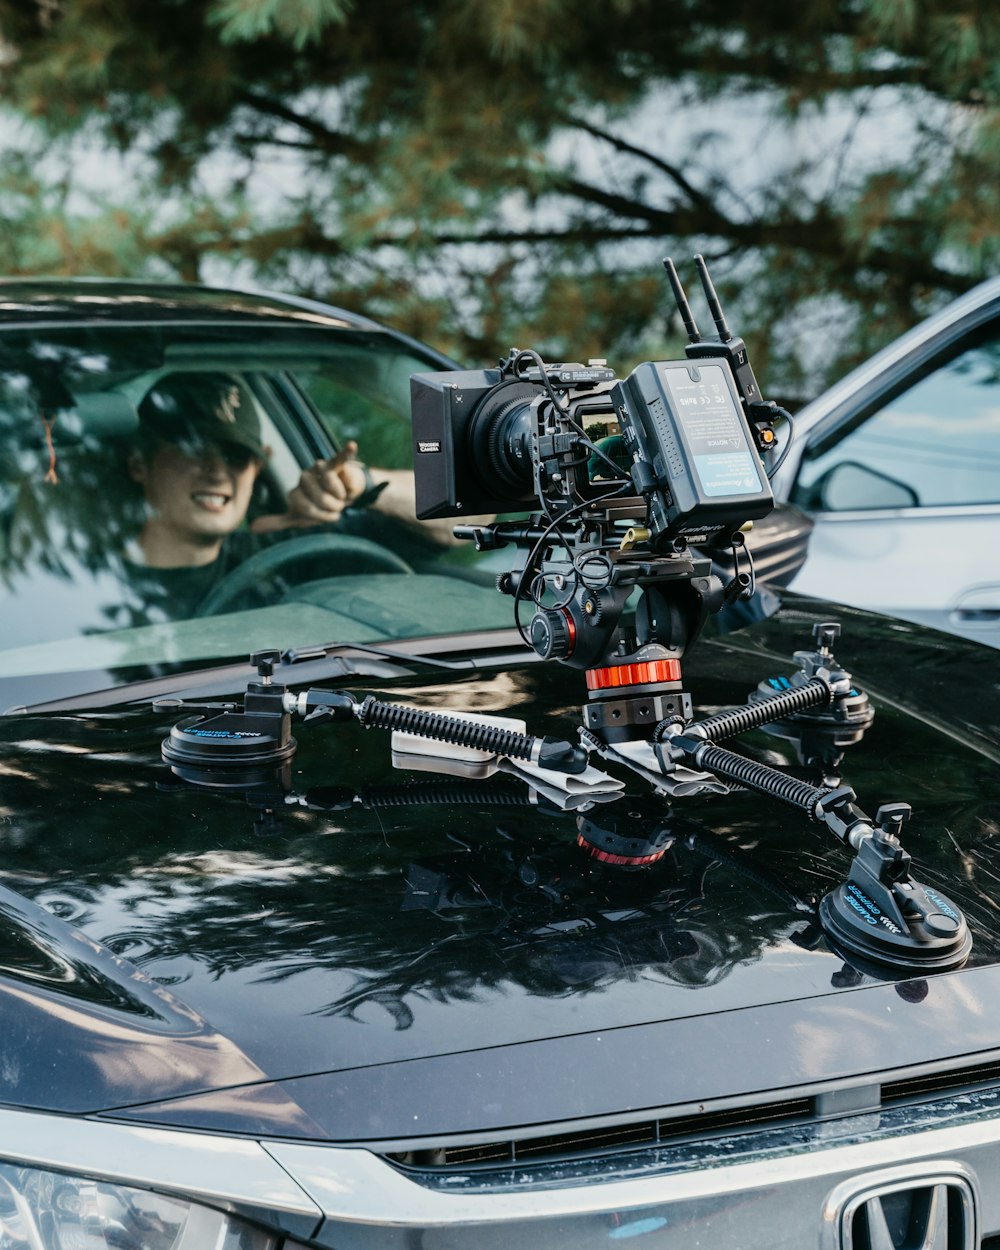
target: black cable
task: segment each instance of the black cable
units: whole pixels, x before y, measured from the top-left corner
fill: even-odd
[[[775,462],[766,470],[766,475],[770,481],[783,463],[794,440],[794,422],[790,413],[779,406],[776,413],[785,420],[788,428],[783,447]]]
[[[584,434],[582,438],[582,445],[586,447],[615,471],[615,477],[611,480],[625,482],[631,482],[630,476],[622,472],[622,466],[616,463]],[[591,458],[588,455],[587,460]]]
[[[574,561],[574,565],[584,585],[591,589],[602,589],[610,584],[614,566],[606,553],[597,548],[592,548],[580,553]],[[601,566],[602,577],[599,581],[586,571],[588,565],[593,563]]]
[[[596,497],[582,501],[552,521],[532,547],[524,566],[526,572],[533,564],[536,558],[548,541],[549,536],[554,529],[558,531],[558,526],[575,514],[588,507],[624,493],[619,487]],[[519,580],[514,596],[514,621],[519,634],[527,645],[532,645],[520,622],[518,609],[520,601],[526,597],[522,588],[523,578]],[[559,533],[560,544],[572,558],[572,551],[566,538]],[[532,585],[544,573],[538,573],[532,579]],[[532,602],[537,603],[532,594]]]
[[[518,371],[518,367],[523,359],[530,359],[537,365],[543,385],[555,409],[565,415],[566,411],[560,403],[549,378],[545,365],[538,353],[531,349],[521,349],[512,363],[512,368],[518,376],[522,376]],[[573,422],[575,428],[582,434],[583,432],[577,424]]]
[[[740,575],[739,552],[741,548],[745,553],[749,567],[749,581],[747,589],[740,597],[748,599],[756,593],[756,583],[755,566],[752,553],[745,543],[734,543],[732,548],[734,563],[734,575],[737,579]]]

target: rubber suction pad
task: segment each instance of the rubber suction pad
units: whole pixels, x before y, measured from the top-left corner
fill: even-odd
[[[954,903],[938,891],[913,883],[913,887],[933,908],[904,913],[905,928],[884,913],[863,888],[849,879],[825,896],[819,904],[820,921],[825,932],[836,946],[867,961],[901,972],[920,972],[953,969],[965,963],[971,950],[972,940],[964,916]]]
[[[243,713],[228,713],[209,719],[199,717],[186,719],[175,725],[161,745],[161,753],[166,763],[204,769],[240,769],[279,764],[290,758],[296,749],[296,740],[288,735],[286,726],[280,717],[249,716]]]

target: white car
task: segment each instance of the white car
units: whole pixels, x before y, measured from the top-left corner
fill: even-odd
[[[1000,277],[983,283],[891,344],[802,410],[795,420],[796,441],[773,483],[777,499],[797,505],[814,520],[807,560],[790,586],[794,590],[894,615],[1000,647]]]

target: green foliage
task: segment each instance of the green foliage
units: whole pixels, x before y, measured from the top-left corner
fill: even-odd
[[[472,362],[529,341],[561,356],[607,355],[617,367],[677,343],[658,263],[663,255],[707,254],[731,319],[751,342],[763,378],[787,397],[805,396],[922,315],[996,269],[1000,182],[1000,12],[962,0],[828,0],[792,7],[754,0],[736,10],[716,0],[667,5],[651,0],[366,0],[160,0],[153,5],[114,0],[0,0],[0,29],[9,55],[0,100],[41,124],[66,157],[97,141],[130,157],[143,177],[83,204],[74,177],[31,172],[6,184],[4,263],[14,269],[158,274],[275,284],[365,309]],[[820,361],[802,351],[803,328],[829,341]]]
[[[300,49],[310,42],[318,41],[330,25],[344,23],[349,6],[337,0],[217,0],[208,10],[208,22],[219,26],[223,43],[250,42],[275,33],[287,40],[296,48]]]

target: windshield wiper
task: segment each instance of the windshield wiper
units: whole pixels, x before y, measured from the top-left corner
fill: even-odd
[[[347,663],[342,651],[349,650],[377,657],[394,659],[438,669],[455,670],[466,670],[480,666],[473,660],[448,661],[422,654],[412,655],[395,649],[379,647],[371,644],[350,643],[310,648],[300,648],[288,649],[281,653],[281,661],[283,665],[291,665],[334,658]]]
[[[468,672],[491,667],[502,660],[508,662],[512,646],[522,652],[526,663],[538,658],[527,649],[515,629],[414,640],[413,651],[407,649],[407,639],[393,648],[366,643],[340,642],[314,647],[289,648],[282,652],[282,664],[296,670],[286,676],[297,684],[346,676],[367,676],[379,678],[413,675],[421,669]],[[135,681],[62,698],[7,708],[3,716],[98,710],[114,706],[147,704],[177,694],[206,698],[244,688],[248,663],[243,660]],[[440,658],[437,651],[451,653],[476,652],[453,661]],[[386,663],[378,665],[364,664],[362,657]]]

